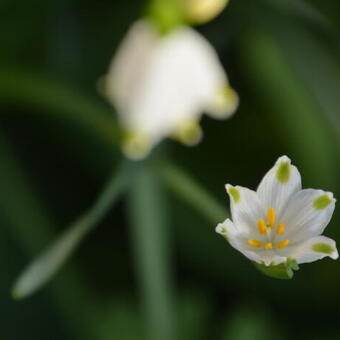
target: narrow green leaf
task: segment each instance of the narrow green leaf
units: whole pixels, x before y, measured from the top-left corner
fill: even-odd
[[[228,217],[228,211],[218,202],[215,199],[210,193],[182,169],[178,166],[167,161],[167,162],[164,161],[158,165],[158,172],[168,189],[192,207],[199,213],[212,223],[215,224],[224,220]]]
[[[274,319],[272,319],[270,314],[266,314],[269,312],[261,303],[259,304],[251,299],[244,305],[238,303],[236,309],[228,311],[227,315],[221,319],[222,329],[222,336],[220,340],[265,340],[281,340],[289,338],[285,332],[285,327],[279,323],[277,326]]]
[[[130,219],[131,235],[132,244],[137,268],[137,273],[141,291],[143,308],[146,321],[148,339],[153,340],[168,340],[175,339],[175,326],[173,305],[174,301],[171,272],[169,234],[168,236],[166,206],[158,178],[148,165],[144,165],[138,172],[132,183],[129,198],[129,206],[128,215]]]
[[[75,222],[56,240],[43,251],[24,271],[20,276],[14,285],[12,292],[14,298],[19,299],[26,297],[32,294],[47,282],[53,276],[76,249],[84,238],[100,221],[108,210],[111,208],[115,201],[127,186],[128,174],[131,174],[126,163],[112,178],[105,187],[103,191],[91,209],[82,216]]]
[[[0,130],[0,215],[2,223],[2,227],[7,227],[13,238],[24,253],[31,256],[39,251],[42,245],[52,238],[56,229],[56,223],[46,209],[36,193],[28,175],[23,169],[23,165],[17,160],[2,130]],[[58,278],[54,284],[49,286],[46,294],[55,306],[58,314],[65,325],[70,328],[75,339],[89,340],[97,338],[98,330],[98,319],[93,314],[93,308],[97,309],[99,320],[102,310],[96,298],[91,292],[78,270],[71,263]]]

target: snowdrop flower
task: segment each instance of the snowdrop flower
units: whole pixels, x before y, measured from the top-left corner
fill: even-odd
[[[238,98],[235,92],[230,88],[227,77],[213,48],[204,37],[189,27],[183,26],[176,28],[166,35],[161,35],[150,21],[142,20],[134,24],[123,41],[114,58],[105,79],[104,92],[107,98],[117,109],[121,124],[126,133],[123,149],[128,157],[138,159],[146,156],[151,148],[167,137],[172,137],[188,145],[194,145],[200,140],[202,133],[198,123],[204,110],[216,118],[225,118],[234,112],[238,103]]]
[[[332,193],[313,189],[301,189],[301,177],[296,167],[292,165],[288,157],[284,156],[279,158],[273,168],[265,175],[256,191],[238,186],[226,185],[226,189],[230,197],[232,220],[228,219],[216,227],[216,232],[225,237],[232,246],[251,260],[266,266],[274,266],[292,261],[297,264],[313,262],[328,256],[334,259],[338,259],[338,252],[334,240],[321,235],[331,219],[335,206],[335,199]]]

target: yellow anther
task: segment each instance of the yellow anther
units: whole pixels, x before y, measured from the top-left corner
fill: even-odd
[[[275,209],[271,207],[271,208],[268,209],[267,216],[267,221],[270,228],[273,228],[275,224],[276,215],[275,213]]]
[[[262,241],[254,240],[249,240],[247,241],[249,245],[256,248],[260,248],[262,245]]]
[[[267,228],[264,220],[263,219],[259,219],[258,222],[258,231],[262,234],[267,234]]]
[[[265,244],[264,248],[267,249],[272,249],[273,247],[272,243],[269,242]]]
[[[278,248],[282,248],[286,247],[289,243],[289,240],[284,240],[282,241],[277,243],[276,245]]]
[[[277,230],[277,234],[282,235],[280,234],[284,234],[285,230],[285,225],[284,223],[280,223],[278,226]]]

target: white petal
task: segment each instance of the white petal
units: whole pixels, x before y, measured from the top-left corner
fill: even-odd
[[[277,218],[280,218],[281,214],[285,207],[289,199],[296,191],[301,190],[301,177],[296,167],[292,165],[290,159],[286,156],[284,156],[279,158],[273,168],[269,170],[262,180],[257,190],[260,199],[266,208],[273,207],[276,211]]]
[[[257,251],[251,250],[247,250],[242,252],[243,254],[249,258],[252,257],[251,259],[256,262],[260,264],[263,264],[267,266],[274,266],[278,265],[287,261],[287,257],[278,255],[274,252],[270,250],[264,250],[260,249],[262,250],[255,250]]]
[[[175,140],[177,140],[182,143],[189,146],[193,146],[197,144],[201,141],[203,134],[200,124],[201,123],[197,120],[199,119],[192,119],[192,120],[185,122],[186,121],[181,122],[174,132],[172,136]]]
[[[286,262],[287,261],[287,257],[280,256],[276,255],[274,255],[270,257],[266,256],[266,254],[263,254],[262,260],[265,265],[268,266],[275,266]]]
[[[215,229],[216,232],[221,235],[227,239],[230,235],[234,235],[238,232],[237,231],[233,223],[230,219],[226,219],[223,223],[219,223]]]
[[[257,223],[259,219],[263,217],[264,212],[263,207],[260,201],[256,192],[240,186],[232,186],[228,183],[226,186],[227,193],[229,194],[230,200],[232,218],[235,226],[238,231],[246,233],[250,236],[255,232],[258,237],[257,232]]]
[[[247,243],[247,237],[238,232],[227,236],[228,240],[231,246],[240,252],[246,257],[252,261],[259,263],[263,262],[262,261],[261,257],[253,250],[256,248],[251,248]]]
[[[338,258],[338,253],[335,241],[327,237],[323,236],[317,236],[306,241],[295,247],[292,250],[290,257],[295,259],[298,264],[305,263],[310,263],[328,256],[335,260]]]
[[[239,98],[237,93],[228,85],[222,88],[217,92],[212,100],[209,104],[205,109],[210,116],[217,119],[224,119],[231,116],[236,110],[238,106],[239,102]]]
[[[147,22],[141,20],[134,23],[121,43],[115,56],[110,66],[110,68],[105,80],[105,93],[109,101],[121,112],[127,113],[130,101],[135,94],[136,87],[142,86],[144,71],[148,67],[153,50],[157,44],[159,38],[155,27]],[[123,120],[126,120],[123,115]]]
[[[319,190],[309,189],[305,189],[296,193],[292,196],[282,217],[282,222],[285,223],[286,229],[285,237],[295,242],[298,242],[322,234],[331,219],[335,206],[335,200],[332,193]],[[318,206],[318,202],[322,204]]]
[[[249,259],[258,263],[262,263],[265,262],[260,252],[253,248],[249,246],[247,241],[250,237],[245,233],[239,232],[233,223],[230,219],[226,219],[223,223],[218,224],[215,230],[218,234],[222,235],[230,244],[234,248],[240,252]]]
[[[162,38],[153,52],[149,68],[145,72],[143,85],[131,102],[131,114],[136,120],[135,124],[152,133],[156,131],[165,135],[171,134],[181,122],[186,122],[203,113],[202,111],[226,82],[226,77],[215,52],[211,46],[200,34],[189,28],[179,28],[168,36]]]
[[[233,234],[231,232],[228,236],[228,240],[231,246],[240,252],[249,259],[256,262],[260,264],[265,264],[266,266],[273,265],[277,265],[286,262],[287,257],[278,255],[272,250],[266,250],[262,248],[260,249],[252,247],[247,242],[249,238],[246,234],[237,232]]]

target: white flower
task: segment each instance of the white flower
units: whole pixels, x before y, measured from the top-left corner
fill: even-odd
[[[113,60],[105,80],[105,95],[112,104],[116,106],[122,126],[127,134],[127,138],[123,147],[127,155],[133,158],[140,158],[146,155],[152,147],[166,137],[173,137],[189,145],[197,143],[201,136],[199,121],[204,110],[217,118],[224,118],[234,112],[237,106],[238,98],[235,93],[229,86],[227,77],[213,48],[204,37],[189,27],[181,26],[166,35],[161,35],[150,21],[143,20],[135,23],[126,36]]]
[[[224,236],[232,246],[251,260],[267,266],[278,265],[292,260],[299,264],[312,262],[328,256],[335,260],[339,257],[334,240],[321,235],[331,219],[335,206],[336,201],[332,193],[313,189],[301,189],[301,177],[296,167],[292,165],[288,157],[284,156],[279,158],[273,168],[263,178],[257,190],[253,191],[243,187],[226,185],[227,191],[230,197],[232,220],[227,219],[216,227],[216,232]]]

